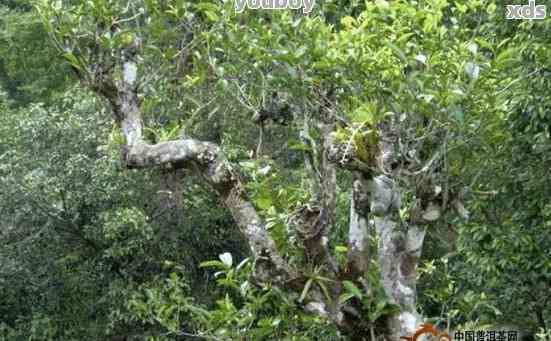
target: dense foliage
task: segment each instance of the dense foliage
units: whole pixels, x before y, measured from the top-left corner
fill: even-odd
[[[318,0],[310,14],[292,10],[247,10],[236,14],[234,1],[132,0],[11,0],[0,3],[0,278],[0,340],[377,340],[389,339],[391,321],[409,306],[390,294],[388,269],[406,266],[385,258],[384,226],[372,205],[366,214],[366,258],[356,263],[352,230],[361,215],[361,182],[389,169],[400,197],[395,211],[384,217],[410,232],[417,224],[426,232],[421,257],[412,264],[413,305],[425,321],[451,330],[518,329],[528,338],[551,341],[551,20],[505,20],[506,6],[500,2],[479,0],[359,1]],[[161,163],[143,169],[129,162],[133,135],[128,133],[124,108],[133,93],[143,122],[143,140],[151,145],[198,139],[215,143],[224,157],[223,165],[253,208],[286,265],[301,274],[285,281],[259,279],[265,262],[275,262],[271,253],[255,254],[254,243],[242,227],[244,217],[223,194],[234,191],[215,182],[211,171],[198,161]],[[309,234],[312,227],[323,226],[320,245]],[[333,145],[339,148],[337,161],[330,158]],[[129,75],[127,61],[131,60],[137,71]],[[135,89],[128,90],[132,77],[139,79]],[[365,195],[375,202],[375,189]],[[327,311],[317,302],[329,302]],[[388,162],[387,154],[399,155]]]

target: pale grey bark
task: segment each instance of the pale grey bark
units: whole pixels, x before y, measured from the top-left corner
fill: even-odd
[[[353,312],[353,307],[336,305],[341,288],[339,276],[343,274],[336,265],[327,247],[327,235],[335,222],[336,200],[336,175],[335,164],[355,172],[350,215],[348,270],[353,280],[359,280],[360,276],[368,270],[369,258],[369,223],[372,219],[379,242],[377,257],[380,266],[382,283],[390,300],[400,306],[402,312],[387,318],[388,340],[398,340],[400,336],[411,334],[422,319],[415,309],[415,272],[425,232],[415,224],[400,222],[397,213],[400,207],[400,190],[395,183],[393,140],[384,136],[380,147],[379,164],[370,164],[334,146],[331,135],[335,123],[323,122],[318,127],[324,139],[317,153],[309,164],[313,182],[313,203],[301,212],[298,222],[306,249],[315,259],[314,263],[327,265],[335,281],[331,291],[332,296],[328,301],[317,287],[310,290],[309,297],[304,303],[306,310],[331,318],[339,327],[354,331],[357,316],[346,320],[344,312]],[[137,93],[137,67],[130,56],[123,63],[123,78],[116,84],[98,84],[93,87],[107,98],[113,107],[115,117],[126,139],[122,157],[128,167],[139,168],[162,166],[195,169],[218,194],[248,242],[257,265],[256,279],[261,282],[271,282],[301,290],[304,280],[298,270],[290,266],[280,255],[262,220],[245,193],[241,181],[216,144],[189,138],[153,144],[147,143],[143,137],[143,125]]]
[[[108,99],[113,106],[114,114],[126,139],[123,156],[127,166],[131,168],[141,168],[168,165],[177,168],[193,168],[198,169],[200,173],[220,196],[222,200],[231,213],[244,236],[248,240],[251,252],[257,263],[257,279],[261,282],[268,282],[287,283],[294,280],[298,277],[296,271],[287,264],[277,251],[275,243],[269,234],[264,223],[243,191],[243,187],[237,175],[232,169],[230,164],[225,160],[219,147],[213,143],[190,139],[185,139],[170,141],[154,144],[148,144],[143,137],[143,124],[137,94],[137,66],[132,60],[126,60],[123,65],[123,78],[114,93],[102,93],[109,95]]]
[[[398,144],[398,139],[389,121],[379,126],[380,140],[377,149],[378,155],[371,165],[359,160],[354,150],[343,148],[343,144],[336,143],[331,149],[331,159],[343,168],[353,171],[353,183],[350,213],[348,268],[350,278],[356,278],[369,269],[370,257],[375,257],[379,266],[381,282],[389,301],[401,308],[399,313],[385,317],[387,330],[383,336],[386,340],[398,340],[402,336],[410,336],[423,321],[416,309],[416,268],[421,253],[425,232],[424,224],[430,222],[421,218],[430,211],[431,216],[435,211],[435,205],[420,211],[421,204],[417,203],[417,214],[412,213],[413,218],[402,219],[399,214],[402,204],[401,194],[405,190],[399,187],[398,182],[401,178],[399,156],[396,152]],[[378,243],[374,255],[370,255],[369,244],[370,231],[373,227]]]
[[[380,268],[382,284],[390,301],[400,307],[400,314],[387,317],[387,326],[390,340],[397,340],[402,336],[411,335],[422,322],[422,318],[416,310],[416,272],[417,262],[421,252],[425,231],[414,225],[410,225],[398,219],[399,201],[399,192],[394,186],[393,182],[384,176],[380,176],[372,180],[371,185],[373,200],[371,205],[378,242],[378,261]]]
[[[402,336],[411,335],[422,322],[422,318],[416,309],[416,273],[417,265],[421,252],[425,234],[425,230],[419,227],[411,221],[400,218],[399,212],[402,204],[401,194],[402,190],[394,177],[398,177],[400,169],[396,166],[399,157],[396,153],[397,136],[393,133],[391,126],[382,126],[378,162],[382,174],[371,179],[368,186],[370,195],[370,207],[378,241],[378,259],[383,287],[390,301],[400,307],[400,313],[387,317],[388,340],[398,340]]]
[[[348,235],[348,257],[347,271],[350,277],[360,276],[368,270],[370,260],[369,255],[369,202],[369,196],[367,184],[367,180],[363,174],[359,172],[354,172],[354,176],[351,196],[350,219]]]
[[[295,219],[296,227],[302,239],[309,260],[316,265],[325,265],[334,277],[339,271],[337,263],[328,248],[329,234],[336,221],[336,166],[328,159],[328,151],[332,144],[329,137],[334,128],[334,123],[317,121],[317,127],[322,137],[320,146],[311,136],[312,125],[316,121],[309,115],[305,114],[301,136],[310,149],[304,152],[305,167],[307,172],[311,195],[310,204],[298,211]]]

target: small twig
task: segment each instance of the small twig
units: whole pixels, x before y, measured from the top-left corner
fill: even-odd
[[[216,337],[208,335],[203,335],[190,333],[184,332],[176,332],[168,331],[170,332],[162,333],[160,334],[163,336],[174,335],[183,336],[192,337],[209,340],[219,341],[223,340]]]
[[[113,24],[120,24],[126,22],[131,21],[137,18],[138,17],[144,13],[139,12],[138,13],[134,15],[131,17],[118,20],[113,21]]]
[[[520,77],[512,81],[506,86],[502,89],[496,92],[495,95],[498,95],[510,88],[513,85],[518,82],[535,74],[542,70],[540,69],[536,69],[536,70],[522,77]]]
[[[239,94],[243,97],[242,98],[237,95],[235,97],[239,102],[241,104],[248,109],[254,112],[258,111],[257,110],[248,100],[246,95],[243,90],[235,80],[235,84],[238,90],[239,90]]]
[[[345,164],[346,163],[345,160],[346,157],[349,153],[352,147],[353,141],[357,133],[363,128],[366,123],[367,122],[363,122],[359,127],[353,130],[345,148],[343,155],[340,161],[341,164]]]
[[[261,156],[262,150],[263,141],[264,131],[264,122],[260,122],[258,143],[255,154],[255,157],[257,157]]]

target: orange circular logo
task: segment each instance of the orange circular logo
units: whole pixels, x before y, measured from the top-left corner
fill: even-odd
[[[445,332],[441,332],[433,325],[429,323],[425,323],[427,324],[422,324],[415,332],[412,336],[403,336],[399,338],[408,341],[417,341],[420,336],[425,334],[429,334],[437,338],[437,341],[445,340],[450,341],[452,341],[452,339],[449,335],[449,334]]]

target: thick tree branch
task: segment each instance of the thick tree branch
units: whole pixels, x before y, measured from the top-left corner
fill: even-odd
[[[195,167],[200,173],[217,192],[226,206],[230,211],[238,226],[249,242],[251,251],[257,262],[257,279],[261,282],[291,283],[298,277],[295,269],[291,268],[285,260],[278,253],[275,243],[267,231],[264,223],[245,194],[241,182],[229,163],[225,159],[219,147],[213,143],[190,139],[185,139],[165,142],[152,145],[147,143],[143,138],[143,126],[137,93],[137,66],[129,56],[123,63],[123,76],[115,92],[101,92],[113,106],[114,115],[126,139],[123,156],[127,166],[133,168],[141,168],[152,167],[170,164],[176,168],[188,168]]]
[[[353,177],[353,184],[351,196],[350,219],[348,237],[348,246],[347,277],[358,277],[368,270],[369,260],[369,231],[368,227],[369,215],[369,197],[367,189],[367,180],[363,174],[359,172],[354,172]]]
[[[397,137],[390,121],[379,125],[379,140],[377,146],[365,146],[367,150],[377,150],[376,158],[369,159],[369,164],[359,159],[360,154],[356,151],[343,148],[342,144],[334,143],[331,153],[331,159],[341,167],[354,171],[354,182],[350,215],[348,269],[352,274],[346,274],[352,277],[357,277],[367,270],[369,260],[368,247],[368,221],[373,224],[378,241],[377,254],[382,284],[389,300],[400,307],[400,313],[385,317],[388,330],[387,336],[392,340],[397,340],[401,336],[411,334],[422,320],[416,309],[416,265],[422,249],[425,230],[407,221],[402,221],[399,216],[402,189],[397,184],[400,172],[398,158],[395,148],[397,144]],[[358,168],[356,164],[365,165]]]
[[[334,123],[318,122],[318,128],[322,137],[322,143],[318,144],[311,136],[311,125],[313,121],[309,114],[305,114],[301,136],[305,144],[309,145],[309,149],[304,151],[304,160],[310,186],[311,196],[310,204],[300,210],[297,215],[297,229],[302,239],[309,259],[316,265],[325,264],[334,277],[339,271],[337,262],[331,254],[328,247],[328,237],[336,219],[336,167],[328,159],[328,149],[330,145],[329,136],[334,128]]]

